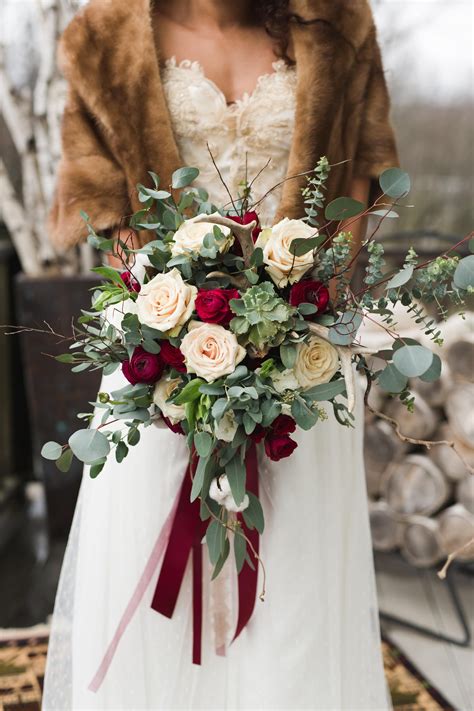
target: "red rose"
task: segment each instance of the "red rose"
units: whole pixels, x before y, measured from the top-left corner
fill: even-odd
[[[121,279],[129,291],[133,291],[139,293],[141,289],[141,285],[133,276],[129,271],[124,271],[120,273]]]
[[[286,435],[290,434],[294,432],[296,428],[296,424],[293,418],[288,415],[280,414],[273,422],[271,426],[271,431],[272,435]]]
[[[174,424],[167,418],[163,416],[162,417],[162,418],[167,427],[174,433],[180,434],[184,435],[185,434],[183,429],[181,423],[177,422],[179,423]]]
[[[325,285],[322,282],[308,279],[305,279],[295,284],[291,287],[289,301],[292,306],[297,306],[302,303],[307,303],[314,304],[317,308],[319,313],[323,313],[327,308],[329,300],[329,291]]]
[[[291,455],[297,446],[297,443],[287,435],[278,435],[273,433],[265,438],[265,451],[268,457],[273,461],[278,461]]]
[[[164,365],[159,355],[149,353],[139,346],[134,349],[131,359],[127,360],[122,363],[122,371],[127,380],[133,385],[138,383],[151,384],[155,383],[161,377],[164,367]]]
[[[160,341],[161,350],[159,354],[163,363],[179,372],[186,372],[186,368],[184,362],[184,357],[179,349],[171,345],[169,341],[165,340]]]
[[[261,229],[259,219],[257,213],[253,211],[249,211],[251,212],[246,212],[243,216],[237,215],[228,215],[228,217],[236,223],[246,225],[256,220],[256,225],[252,231],[252,238],[254,243],[255,243],[262,230]],[[240,244],[237,240],[234,244],[232,249],[235,254],[242,255]]]
[[[234,316],[229,305],[229,300],[241,298],[239,292],[235,289],[216,289],[204,290],[202,289],[198,291],[195,303],[195,308],[198,316],[202,321],[226,326]]]

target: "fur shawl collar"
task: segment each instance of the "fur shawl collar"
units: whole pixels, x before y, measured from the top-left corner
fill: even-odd
[[[71,21],[60,42],[59,63],[71,87],[63,123],[63,157],[59,167],[57,191],[50,218],[50,236],[59,246],[67,246],[80,240],[86,232],[73,211],[86,210],[97,229],[112,227],[127,210],[137,209],[133,195],[137,182],[149,183],[147,170],[156,170],[167,183],[171,174],[181,163],[163,93],[152,24],[153,0],[90,0],[89,4]],[[369,121],[367,100],[376,89],[371,78],[378,60],[373,20],[367,0],[291,0],[289,8],[305,22],[292,24],[292,37],[297,67],[297,93],[296,126],[289,162],[288,176],[312,169],[321,155],[328,155],[332,162],[356,158],[358,141],[364,121]],[[396,153],[388,119],[388,98],[383,80],[371,102],[376,104],[373,125],[375,139],[387,154],[363,159],[374,164],[396,164]],[[285,185],[279,213],[294,216],[301,214],[300,180],[288,180]],[[340,175],[332,176],[334,190],[342,188]],[[353,165],[346,175],[353,173]]]

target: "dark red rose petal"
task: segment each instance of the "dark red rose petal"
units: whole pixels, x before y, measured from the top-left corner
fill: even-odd
[[[277,461],[290,456],[297,447],[297,443],[287,435],[279,435],[269,434],[265,439],[264,445],[267,456],[273,461]]]

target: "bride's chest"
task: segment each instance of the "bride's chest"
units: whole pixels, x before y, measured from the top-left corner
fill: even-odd
[[[174,132],[178,141],[188,139],[201,143],[204,148],[207,141],[241,141],[250,149],[271,151],[272,146],[278,146],[278,150],[289,149],[294,123],[296,96],[296,73],[294,67],[289,67],[281,60],[273,64],[273,72],[260,77],[254,90],[229,106],[220,88],[206,77],[199,63],[188,61],[178,63],[172,59],[167,61],[162,70],[163,87]]]

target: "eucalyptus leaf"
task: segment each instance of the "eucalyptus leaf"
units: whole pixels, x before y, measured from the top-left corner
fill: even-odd
[[[328,401],[345,392],[346,386],[344,379],[342,378],[330,382],[317,385],[304,392],[304,397],[316,401]]]
[[[470,288],[474,289],[474,254],[472,254],[462,259],[461,259],[454,273],[454,285],[459,289],[466,289]]]
[[[439,379],[441,375],[442,369],[442,363],[441,359],[437,354],[433,354],[433,359],[432,363],[428,369],[420,377],[421,380],[425,382],[433,382]]]
[[[223,551],[217,562],[211,577],[211,580],[215,580],[221,571],[229,555],[230,549],[230,544],[228,538],[225,538],[224,544]]]
[[[242,503],[245,496],[246,472],[246,468],[244,462],[243,463],[238,450],[235,455],[225,467],[225,472],[228,478],[229,483],[232,495],[237,505]]]
[[[209,558],[212,565],[216,565],[216,564],[224,549],[225,537],[225,528],[220,522],[213,520],[209,525],[206,532],[206,540],[209,552]]]
[[[297,424],[303,429],[307,431],[311,429],[317,422],[319,415],[318,411],[313,411],[305,401],[302,398],[298,397],[293,400],[291,407],[291,413]]]
[[[383,172],[379,180],[379,184],[385,195],[390,197],[396,199],[406,196],[410,192],[411,186],[411,181],[409,175],[405,172],[398,168],[392,168]]]
[[[74,432],[69,439],[69,445],[74,455],[82,462],[86,464],[92,464],[98,460],[108,456],[110,449],[110,444],[106,436],[98,430],[90,429],[85,429]]]
[[[366,209],[365,205],[359,201],[349,197],[339,197],[328,204],[325,210],[325,218],[329,221],[340,221],[362,214]]]
[[[172,187],[175,189],[183,188],[189,185],[196,179],[199,174],[199,170],[194,167],[182,167],[175,171],[172,176]]]
[[[67,448],[55,463],[58,470],[64,473],[68,472],[71,466],[73,458],[73,453],[71,449]]]
[[[386,290],[399,288],[408,282],[413,276],[414,268],[411,264],[401,270],[394,276],[390,280],[386,285]]]
[[[433,352],[423,346],[417,345],[407,345],[400,348],[394,352],[393,363],[400,372],[407,377],[418,377],[427,372],[433,361]]]
[[[194,436],[194,445],[199,456],[206,458],[210,455],[213,447],[213,439],[211,435],[207,432],[197,432]]]
[[[247,544],[245,538],[237,531],[234,536],[234,552],[237,572],[239,575],[244,565],[246,554],[247,548]]]
[[[284,366],[288,369],[292,369],[295,365],[297,354],[297,349],[295,344],[282,344],[280,347],[280,356]]]
[[[341,315],[339,319],[329,328],[328,335],[330,342],[336,345],[341,345],[346,346],[351,344],[355,337],[363,319],[362,314],[361,313],[350,310]]]
[[[407,387],[408,378],[399,371],[394,364],[388,364],[379,376],[378,379],[378,384],[382,390],[391,393],[400,393]]]
[[[296,238],[292,240],[289,249],[290,253],[296,256],[302,256],[311,251],[317,248],[327,240],[327,236],[318,234],[314,237],[310,238]]]
[[[60,444],[53,441],[49,441],[42,447],[41,454],[42,457],[48,460],[56,461],[61,457],[63,450],[62,446]]]
[[[206,468],[208,460],[203,457],[199,457],[198,463],[195,472],[191,491],[190,500],[192,502],[197,499],[201,492],[204,482]]]
[[[264,516],[262,506],[257,496],[252,491],[246,491],[249,498],[249,506],[243,511],[243,515],[245,522],[249,528],[254,528],[261,534],[263,534],[265,525],[264,520]]]

